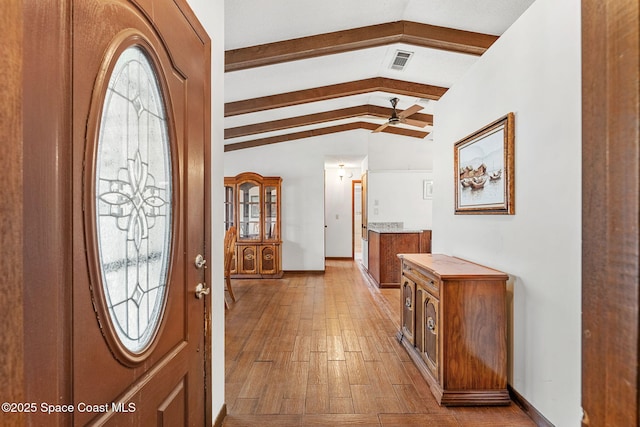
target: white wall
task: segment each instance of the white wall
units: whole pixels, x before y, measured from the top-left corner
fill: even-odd
[[[351,131],[342,133],[311,138],[303,141],[293,141],[228,152],[224,156],[224,176],[234,176],[239,173],[249,171],[256,172],[264,176],[279,176],[283,177],[282,188],[282,266],[285,271],[324,271],[325,241],[324,163],[326,155],[365,156],[367,148],[367,133],[360,131]]]
[[[211,259],[207,260],[212,272],[221,272],[223,268],[223,229],[215,224],[223,224],[223,151],[224,125],[223,121],[224,113],[224,0],[188,0],[189,4],[211,38],[211,88],[212,92],[211,103],[211,160],[212,214]],[[212,391],[212,420],[216,419],[225,402],[225,388],[224,375],[225,371],[224,336],[224,291],[223,274],[212,274],[211,293],[212,308],[211,315]]]
[[[511,365],[509,383],[528,401],[556,426],[580,426],[581,342],[581,113],[580,0],[537,0],[509,30],[485,53],[464,78],[444,95],[435,109],[434,188],[433,251],[458,256],[505,271],[511,275],[509,340]],[[453,143],[510,111],[515,112],[515,215],[454,215]]]
[[[419,139],[400,137],[389,134],[370,134],[367,162],[368,176],[368,222],[404,222],[405,228],[422,229],[430,229],[432,224],[432,200],[423,198],[423,180],[432,180],[433,154],[434,143],[431,138]]]
[[[368,196],[367,200],[368,210],[368,223],[391,222],[402,222],[405,229],[432,229],[432,199],[423,199],[423,181],[432,179],[432,171],[376,171],[370,170],[368,174]]]
[[[423,139],[401,137],[396,135],[385,133],[378,133],[376,134],[369,134],[368,159],[367,169],[376,171],[385,170],[431,170],[433,163],[433,151],[434,145],[429,136]]]

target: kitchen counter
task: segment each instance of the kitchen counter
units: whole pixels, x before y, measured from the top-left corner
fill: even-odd
[[[401,263],[397,256],[398,254],[417,253],[431,253],[431,230],[414,230],[401,227],[380,227],[369,224],[368,235],[368,273],[379,288],[390,287],[400,287],[401,273]]]
[[[425,231],[423,230],[416,229],[394,228],[369,228],[369,231],[371,231],[379,233],[419,233]]]

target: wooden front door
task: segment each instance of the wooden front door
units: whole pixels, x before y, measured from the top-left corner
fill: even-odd
[[[74,424],[203,426],[211,408],[205,385],[208,370],[207,309],[209,195],[209,81],[210,65],[209,40],[184,2],[144,0],[79,0],[72,3],[73,227],[72,379]]]

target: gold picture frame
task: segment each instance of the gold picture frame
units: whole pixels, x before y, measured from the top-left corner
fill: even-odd
[[[455,214],[502,214],[511,215],[515,214],[514,178],[514,127],[515,115],[511,112],[454,144]]]

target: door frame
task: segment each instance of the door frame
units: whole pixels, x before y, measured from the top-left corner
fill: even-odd
[[[640,17],[638,1],[632,0],[582,0],[582,204],[582,406],[585,413],[583,426],[639,425],[639,309],[640,295],[638,283],[640,264],[638,249],[640,245],[640,176],[639,134],[640,124],[640,71],[637,66],[640,59]]]
[[[351,248],[351,258],[355,260],[355,242],[356,238],[355,231],[356,233],[355,224],[355,219],[356,215],[355,206],[356,201],[355,194],[355,187],[359,184],[362,192],[362,180],[352,180],[351,183],[351,206],[352,204],[351,221],[352,226],[351,239],[352,243]],[[359,203],[362,204],[362,198],[360,197]],[[360,231],[359,236],[362,235]],[[361,211],[362,213],[362,206]]]
[[[73,0],[10,2],[23,3],[22,20],[14,21],[25,28],[22,55],[23,64],[22,87],[23,169],[24,225],[22,232],[25,247],[15,251],[22,265],[30,265],[24,271],[23,281],[18,283],[23,290],[24,322],[22,326],[24,351],[21,368],[24,374],[22,386],[24,399],[42,402],[72,402],[72,349],[69,331],[73,326],[71,309],[72,295],[72,225],[79,218],[73,218],[72,143],[72,106],[65,101],[71,94],[71,31]],[[37,412],[24,415],[25,421],[37,425],[71,425],[72,414],[61,413],[52,415]],[[38,357],[38,353],[46,353],[49,357]]]

